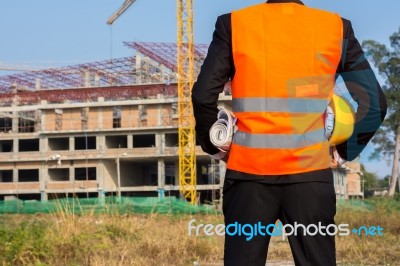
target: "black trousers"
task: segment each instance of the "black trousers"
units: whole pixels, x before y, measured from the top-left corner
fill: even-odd
[[[324,182],[313,182],[286,184],[268,184],[248,181],[225,179],[223,191],[223,211],[226,226],[236,223],[242,225],[248,224],[253,225],[259,222],[263,225],[273,224],[279,219],[283,225],[288,224],[294,225],[295,223],[307,226],[311,224],[326,226],[334,223],[334,217],[336,213],[336,198],[333,184]],[[288,237],[294,260],[296,265],[319,265],[323,266],[336,265],[335,246],[335,240],[334,236],[319,234],[314,236],[308,235],[304,236],[304,232],[299,228],[297,235]],[[242,234],[242,236],[225,234],[224,265],[229,266],[265,266],[270,238],[268,234],[264,236],[259,234],[250,240],[248,236]],[[234,229],[229,231],[234,234]]]

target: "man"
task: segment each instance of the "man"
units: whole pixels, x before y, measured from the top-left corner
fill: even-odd
[[[350,21],[329,12],[308,8],[300,0],[269,0],[269,1],[218,17],[212,41],[197,81],[193,87],[192,98],[198,140],[203,150],[214,158],[227,161],[227,169],[223,191],[223,210],[226,224],[274,224],[278,218],[284,224],[320,225],[325,226],[333,224],[336,211],[336,200],[331,165],[338,166],[340,162],[353,160],[359,155],[380,126],[386,114],[386,99],[372,71],[354,34]],[[347,141],[335,147],[335,154],[331,162],[329,142],[324,136],[323,115],[332,97],[336,78],[341,75],[351,95],[358,105],[354,132]],[[328,235],[325,229],[314,235],[308,235],[300,228],[296,235],[289,236],[289,242],[296,265],[336,265],[334,236]],[[217,99],[228,79],[232,81],[232,108],[237,120],[238,131],[234,135],[229,158],[211,144],[208,132],[218,116]],[[249,241],[243,236],[225,234],[224,265],[265,265],[270,236],[259,234]]]

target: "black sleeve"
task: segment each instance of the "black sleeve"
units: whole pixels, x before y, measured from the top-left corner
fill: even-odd
[[[196,133],[197,141],[205,152],[209,154],[215,154],[220,151],[210,142],[209,133],[210,128],[217,119],[218,110],[217,103],[219,94],[223,92],[225,83],[232,77],[234,69],[233,64],[233,59],[231,45],[231,35],[230,14],[226,14],[221,16],[217,19],[212,41],[209,47],[207,55],[203,63],[199,76],[192,89],[192,99],[194,115],[196,123],[195,129]]]
[[[369,64],[355,35],[350,21],[343,19],[344,27],[344,39],[343,44],[342,57],[338,67],[337,74],[342,77],[351,96],[358,105],[356,113],[356,122],[353,134],[348,141],[338,145],[336,147],[339,154],[342,158],[350,161],[356,158],[366,146],[381,125],[386,115],[387,107],[386,98],[378,82],[374,73]]]

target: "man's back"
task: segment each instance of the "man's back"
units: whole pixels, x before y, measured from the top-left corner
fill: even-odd
[[[277,175],[301,173],[330,168],[329,144],[324,135],[323,115],[332,97],[335,81],[336,68],[340,61],[343,35],[343,24],[339,16],[331,13],[309,8],[295,3],[273,4],[264,3],[233,12],[231,16],[233,59],[236,71],[232,83],[233,111],[237,119],[238,131],[235,135],[230,153],[231,158],[227,164],[229,169],[257,175]]]

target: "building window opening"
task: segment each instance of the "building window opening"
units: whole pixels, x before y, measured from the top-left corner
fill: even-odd
[[[18,173],[18,181],[21,182],[39,182],[39,170],[37,169],[20,169]]]
[[[48,146],[49,150],[53,151],[68,150],[69,150],[69,138],[49,138],[48,141]]]
[[[20,139],[19,142],[19,152],[35,152],[39,151],[39,139]]]
[[[2,112],[0,116],[0,132],[11,132],[12,130],[12,113],[8,112]]]
[[[87,137],[76,137],[75,140],[75,150],[89,150],[96,149],[96,137],[94,136],[88,137],[90,136],[85,136]]]
[[[5,153],[12,152],[13,150],[13,141],[11,140],[4,140],[0,141],[0,153]]]
[[[113,107],[113,128],[121,128],[121,107],[117,106],[115,107]]]
[[[18,113],[18,132],[21,133],[30,133],[35,132],[35,127],[37,120],[35,111],[23,111]]]
[[[170,164],[166,163],[165,166],[165,185],[175,185],[175,164]]]
[[[75,168],[75,180],[78,181],[95,181],[97,177],[96,176],[96,167],[91,167],[87,168]]]
[[[41,199],[41,194],[20,194],[16,197],[20,200],[26,201],[29,200],[33,200],[40,201]]]
[[[64,182],[69,181],[69,169],[67,168],[63,168],[65,169],[50,169],[48,170],[50,181],[51,181],[55,182],[64,181]]]
[[[8,183],[13,182],[13,171],[11,170],[1,170],[0,173],[0,183]]]
[[[118,136],[106,136],[105,138],[106,144],[106,148],[110,149],[117,148],[127,148],[127,136],[125,135],[122,135]]]
[[[177,147],[179,142],[179,137],[177,133],[166,133],[165,136],[165,146],[168,147]]]
[[[146,134],[144,135],[133,135],[133,148],[146,148],[155,147],[155,135],[153,134]]]

